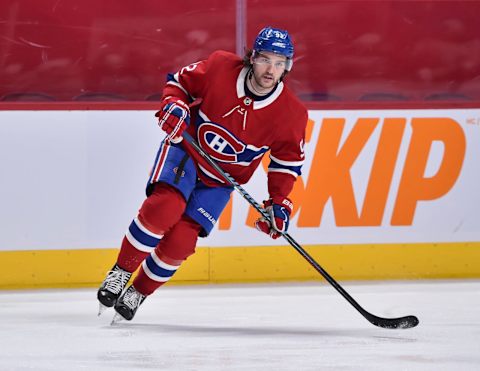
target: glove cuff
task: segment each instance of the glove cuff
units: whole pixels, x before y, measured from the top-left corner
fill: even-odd
[[[166,105],[170,103],[174,103],[180,106],[184,109],[190,114],[190,110],[188,104],[184,102],[184,101],[177,97],[171,96],[167,96],[161,101],[161,105],[159,111],[155,113],[155,117],[159,117],[161,116]]]
[[[264,201],[265,208],[266,207],[271,206],[274,204],[283,206],[285,208],[289,215],[292,213],[293,209],[293,203],[289,198],[285,197],[274,196],[274,197],[269,199],[269,200]]]

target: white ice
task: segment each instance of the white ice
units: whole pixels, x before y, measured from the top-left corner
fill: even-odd
[[[318,282],[305,284],[174,286],[163,287],[145,301],[133,321],[109,326],[114,312],[110,309],[97,318],[96,289],[68,290],[0,291],[0,370],[90,370],[206,370],[210,371],[225,370],[296,370],[480,370],[480,280],[436,281],[364,283],[342,282],[343,287],[367,310],[377,315],[394,317],[412,314],[419,316],[420,325],[414,329],[392,330],[376,328],[368,322],[328,284]]]

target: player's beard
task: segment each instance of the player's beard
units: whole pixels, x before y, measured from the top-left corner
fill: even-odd
[[[259,76],[253,71],[252,75],[256,85],[263,89],[268,89],[270,90],[274,88],[278,82],[275,78],[273,74],[267,73],[263,73],[263,74]],[[269,92],[264,92],[267,93]]]

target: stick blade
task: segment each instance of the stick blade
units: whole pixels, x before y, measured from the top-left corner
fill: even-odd
[[[417,317],[412,315],[403,317],[395,318],[383,318],[372,315],[367,317],[366,318],[374,325],[382,328],[391,329],[407,329],[415,327],[420,323]]]

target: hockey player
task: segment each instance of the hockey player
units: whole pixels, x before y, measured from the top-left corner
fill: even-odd
[[[221,167],[242,185],[248,181],[266,152],[270,150],[270,163],[268,169],[268,186],[269,198],[263,205],[270,215],[272,224],[262,217],[255,222],[256,228],[276,239],[287,230],[293,206],[288,196],[301,169],[304,158],[303,146],[307,116],[307,110],[284,84],[283,80],[292,68],[294,51],[293,44],[287,31],[266,26],[256,37],[252,50],[242,59],[230,52],[216,51],[206,59],[184,67],[176,73],[168,75],[162,98],[161,109],[157,113],[159,126],[167,134],[158,151],[147,186],[147,197],[126,232],[116,263],[98,290],[98,299],[104,308],[113,306],[121,317],[130,321],[145,298],[170,279],[185,260],[194,253],[198,236],[207,237],[229,199],[233,189],[182,139],[183,130],[187,130]],[[125,289],[131,276],[140,267],[139,272],[132,285]]]

